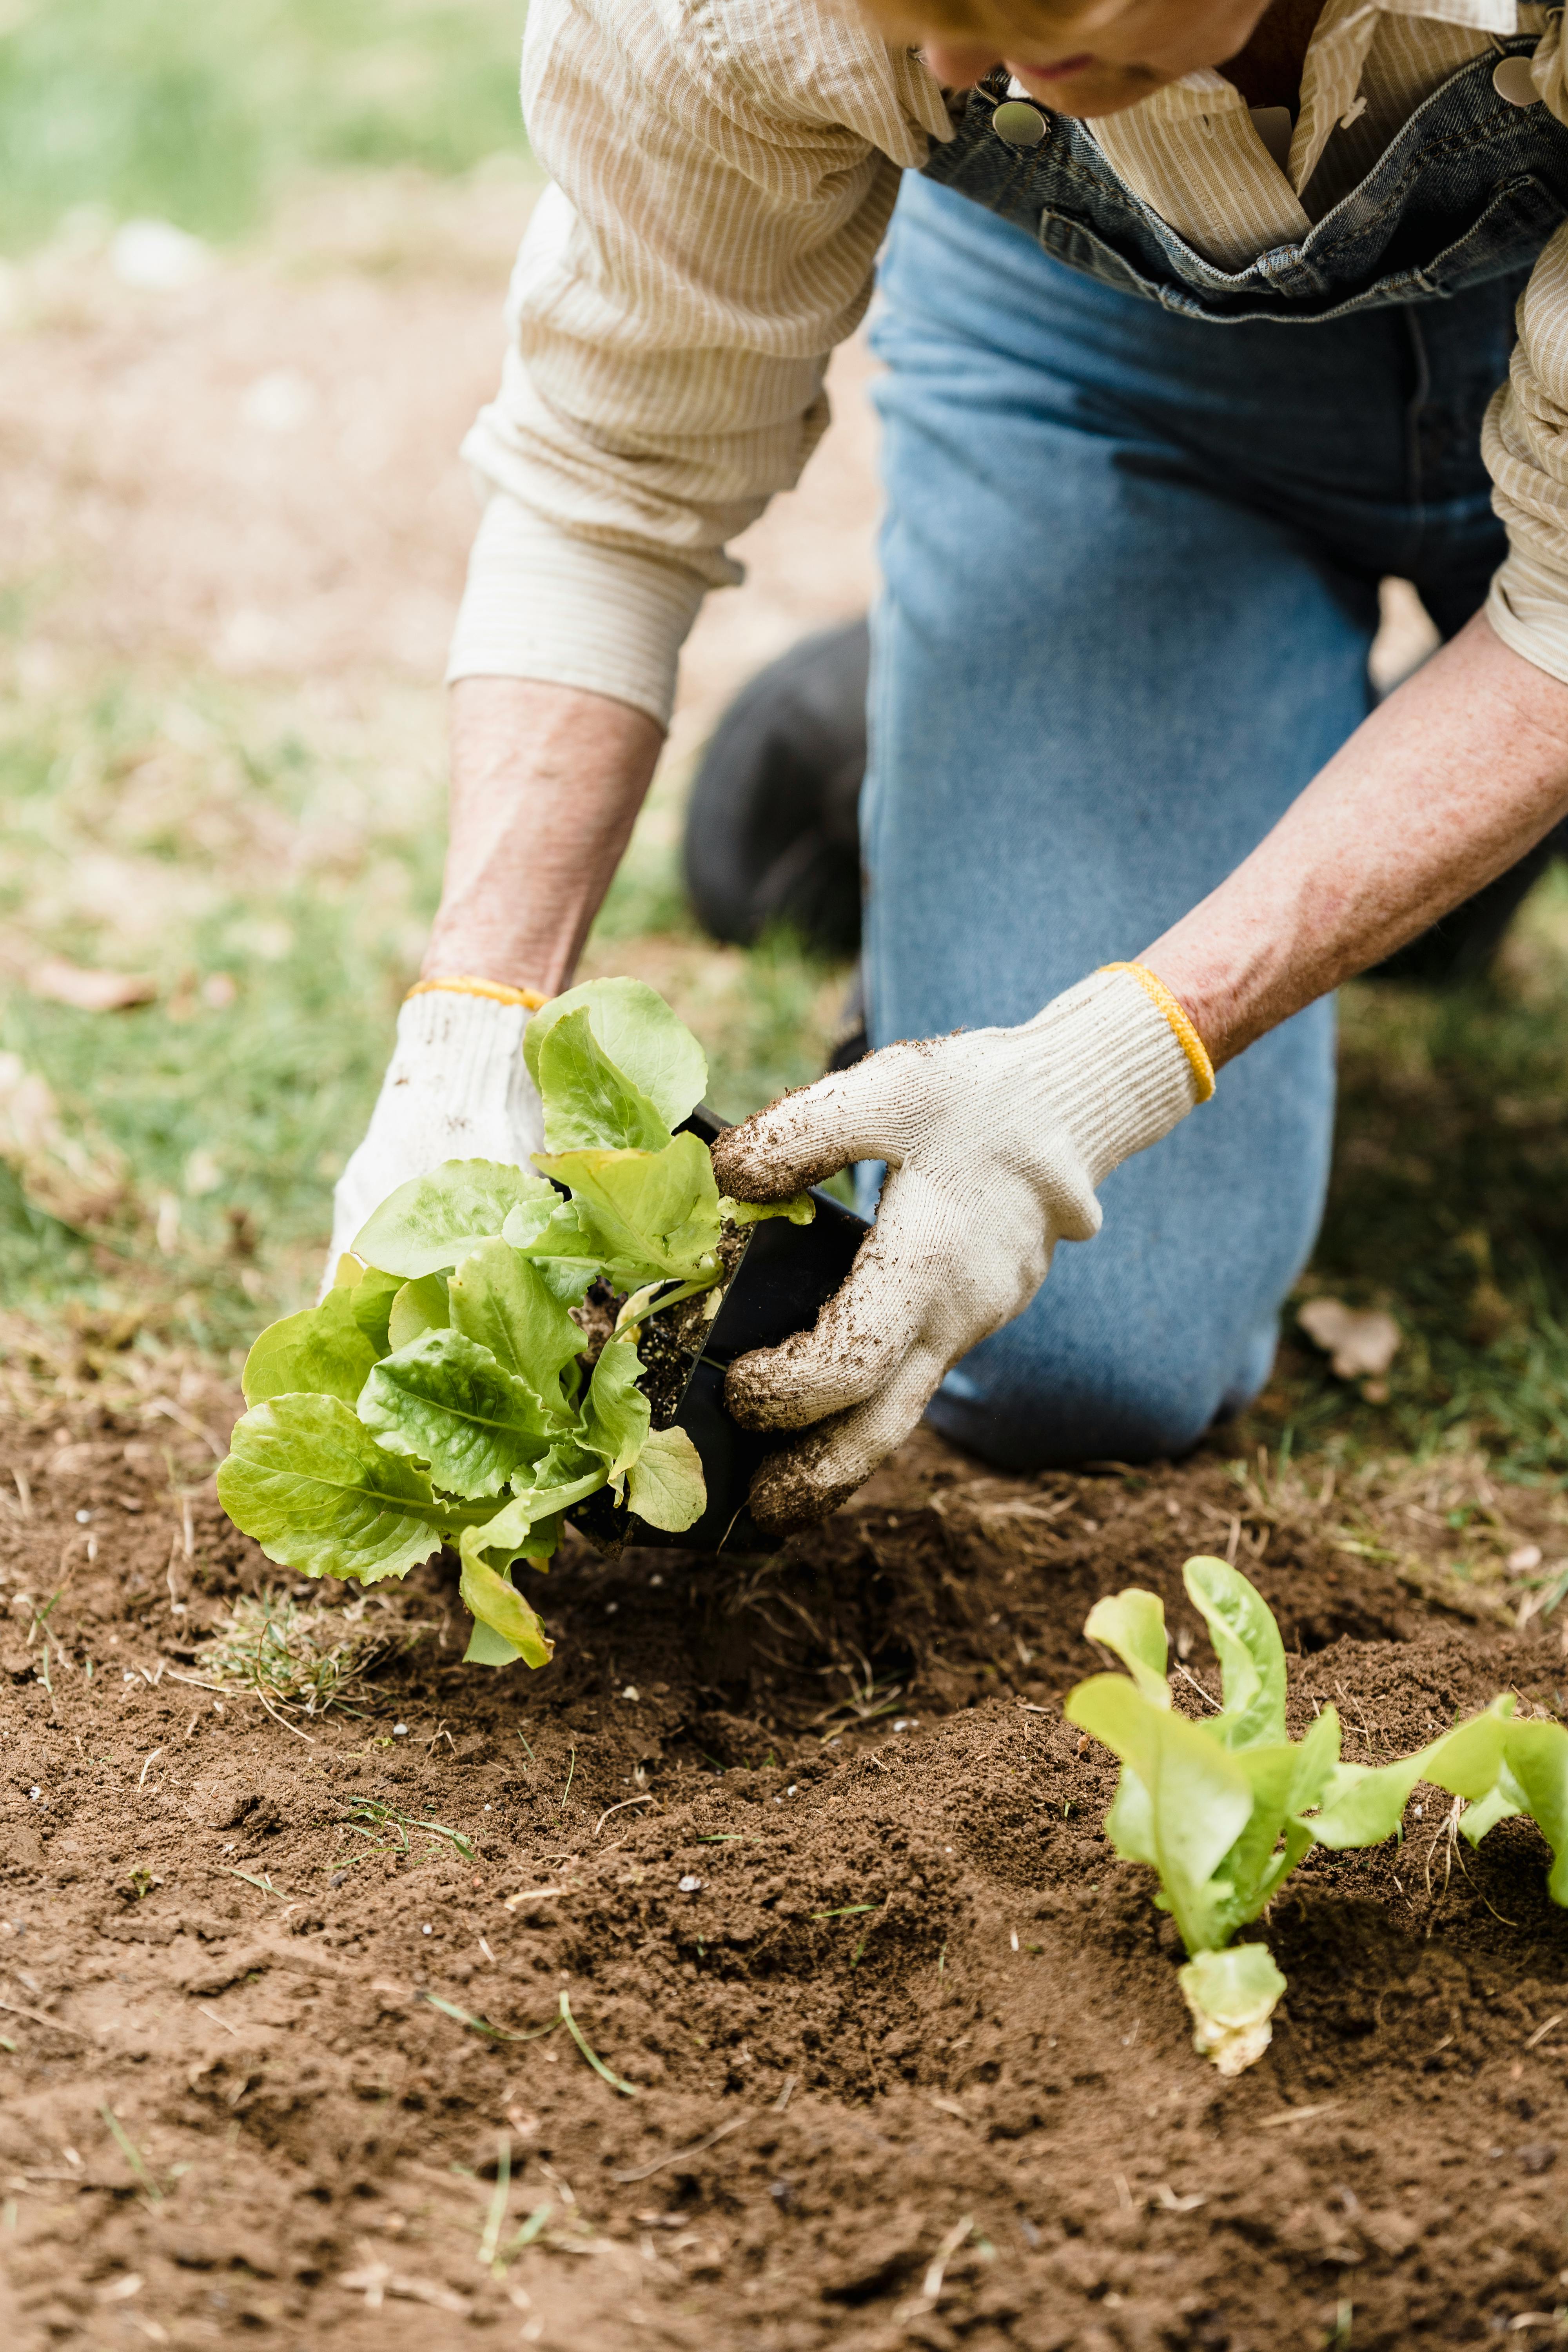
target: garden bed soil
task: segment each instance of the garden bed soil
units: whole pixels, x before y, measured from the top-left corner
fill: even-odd
[[[429,1630],[374,1677],[365,1714],[278,1722],[251,1696],[197,1687],[195,1645],[238,1597],[282,1581],[219,1515],[209,1475],[237,1400],[189,1376],[178,1394],[116,1411],[82,1395],[6,1426],[0,1698],[0,2336],[9,2347],[275,2345],[292,2352],[496,2345],[1000,2352],[1260,2352],[1553,2340],[1568,2259],[1568,1919],[1545,1900],[1543,1844],[1522,1822],[1456,1851],[1433,1790],[1399,1846],[1365,1856],[1313,1853],[1274,1910],[1269,1937],[1290,1984],[1271,2051],[1233,2083],[1196,2058],[1147,1874],[1115,1863],[1100,1830],[1112,1769],[1060,1718],[1061,1695],[1096,1663],[1079,1631],[1093,1600],[1134,1580],[1161,1590],[1190,1674],[1213,1686],[1212,1661],[1179,1585],[1185,1555],[1235,1546],[1284,1626],[1295,1728],[1332,1698],[1353,1757],[1384,1758],[1505,1686],[1556,1715],[1568,1675],[1555,1623],[1521,1633],[1458,1584],[1333,1549],[1332,1528],[1249,1516],[1218,1452],[1169,1472],[994,1477],[923,1436],[825,1530],[763,1562],[569,1546],[540,1597],[560,1649],[543,1675],[462,1668],[463,1616],[440,1563],[413,1577],[392,1605]],[[585,2044],[636,2095],[602,2080],[565,2029],[552,2025],[564,1991]]]

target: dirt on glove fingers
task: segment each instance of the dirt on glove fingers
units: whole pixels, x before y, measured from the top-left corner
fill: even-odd
[[[1,2336],[8,2347],[267,2346],[426,2352],[489,2325],[496,2345],[945,2352],[1281,2352],[1551,2340],[1568,2252],[1568,1916],[1547,1902],[1543,1842],[1512,1822],[1474,1853],[1451,1838],[1449,1801],[1418,1790],[1402,1844],[1363,1856],[1318,1853],[1294,1876],[1268,1928],[1290,1986],[1268,2056],[1230,2084],[1192,2053],[1171,1927],[1101,1834],[1113,1768],[1061,1719],[1062,1693],[1100,1663],[1079,1630],[1094,1600],[1133,1581],[1163,1591],[1180,1663],[1212,1692],[1213,1660],[1179,1582],[1190,1552],[1233,1548],[1282,1619],[1296,1730],[1331,1699],[1352,1757],[1377,1761],[1506,1686],[1555,1716],[1566,1681],[1556,1623],[1520,1635],[1456,1582],[1341,1550],[1334,1519],[1257,1517],[1215,1451],[1173,1471],[1003,1479],[921,1437],[838,1517],[767,1562],[569,1549],[534,1596],[560,1645],[544,1674],[466,1669],[452,1575],[437,1562],[390,1596],[426,1633],[373,1675],[352,1713],[277,1718],[244,1690],[203,1688],[198,1644],[243,1593],[297,1590],[220,1517],[209,1473],[236,1400],[190,1385],[121,1413],[84,1394],[5,1425],[0,1706]]]
[[[860,1482],[823,1476],[825,1460],[834,1450],[841,1421],[837,1417],[819,1430],[767,1458],[753,1475],[748,1496],[750,1512],[759,1528],[776,1534],[787,1534],[819,1525],[851,1498]]]
[[[830,1150],[807,1150],[812,1122],[801,1098],[815,1088],[800,1087],[788,1091],[768,1108],[721,1132],[710,1149],[720,1192],[740,1200],[759,1202],[780,1202],[836,1174],[844,1163],[841,1154]]]

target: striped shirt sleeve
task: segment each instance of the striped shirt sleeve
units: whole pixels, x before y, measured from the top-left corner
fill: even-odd
[[[921,67],[850,23],[816,17],[805,41],[763,0],[532,0],[524,47],[523,101],[533,148],[554,182],[534,213],[512,279],[502,385],[463,448],[489,503],[473,554],[447,676],[509,675],[586,686],[667,719],[679,649],[707,588],[740,578],[726,544],[796,478],[828,419],[823,383],[828,355],[859,321],[902,167],[924,161],[929,138],[949,130],[938,92]]]
[[[1493,506],[1507,528],[1510,551],[1492,582],[1486,613],[1493,628],[1507,645],[1538,667],[1568,684],[1568,229],[1559,228],[1539,258],[1516,312],[1518,335],[1508,379],[1490,404],[1483,430],[1482,453],[1493,479]],[[1552,18],[1532,64],[1536,87],[1559,121],[1568,123],[1560,15]]]

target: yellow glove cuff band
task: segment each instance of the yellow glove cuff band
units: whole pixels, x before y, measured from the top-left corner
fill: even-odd
[[[1124,971],[1135,980],[1163,1015],[1188,1058],[1197,1087],[1197,1097],[1200,1102],[1209,1100],[1215,1089],[1215,1076],[1210,1057],[1202,1039],[1185,1010],[1157,975],[1142,964],[1122,961],[1100,968],[1109,972]]]
[[[506,1005],[522,1006],[530,1010],[539,1010],[551,1000],[539,991],[515,987],[473,975],[439,975],[417,981],[406,992],[408,998],[432,992],[454,992],[489,999]]]

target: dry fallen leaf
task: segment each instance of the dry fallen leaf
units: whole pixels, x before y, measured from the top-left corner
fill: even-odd
[[[1299,1311],[1298,1321],[1312,1341],[1331,1358],[1331,1369],[1337,1377],[1348,1381],[1367,1377],[1376,1380],[1387,1371],[1401,1343],[1402,1334],[1393,1317],[1381,1310],[1355,1310],[1334,1298],[1323,1297],[1308,1302]]]
[[[89,1013],[110,1013],[151,1003],[158,996],[157,983],[152,976],[82,967],[59,957],[48,957],[32,968],[26,982],[31,994]]]

